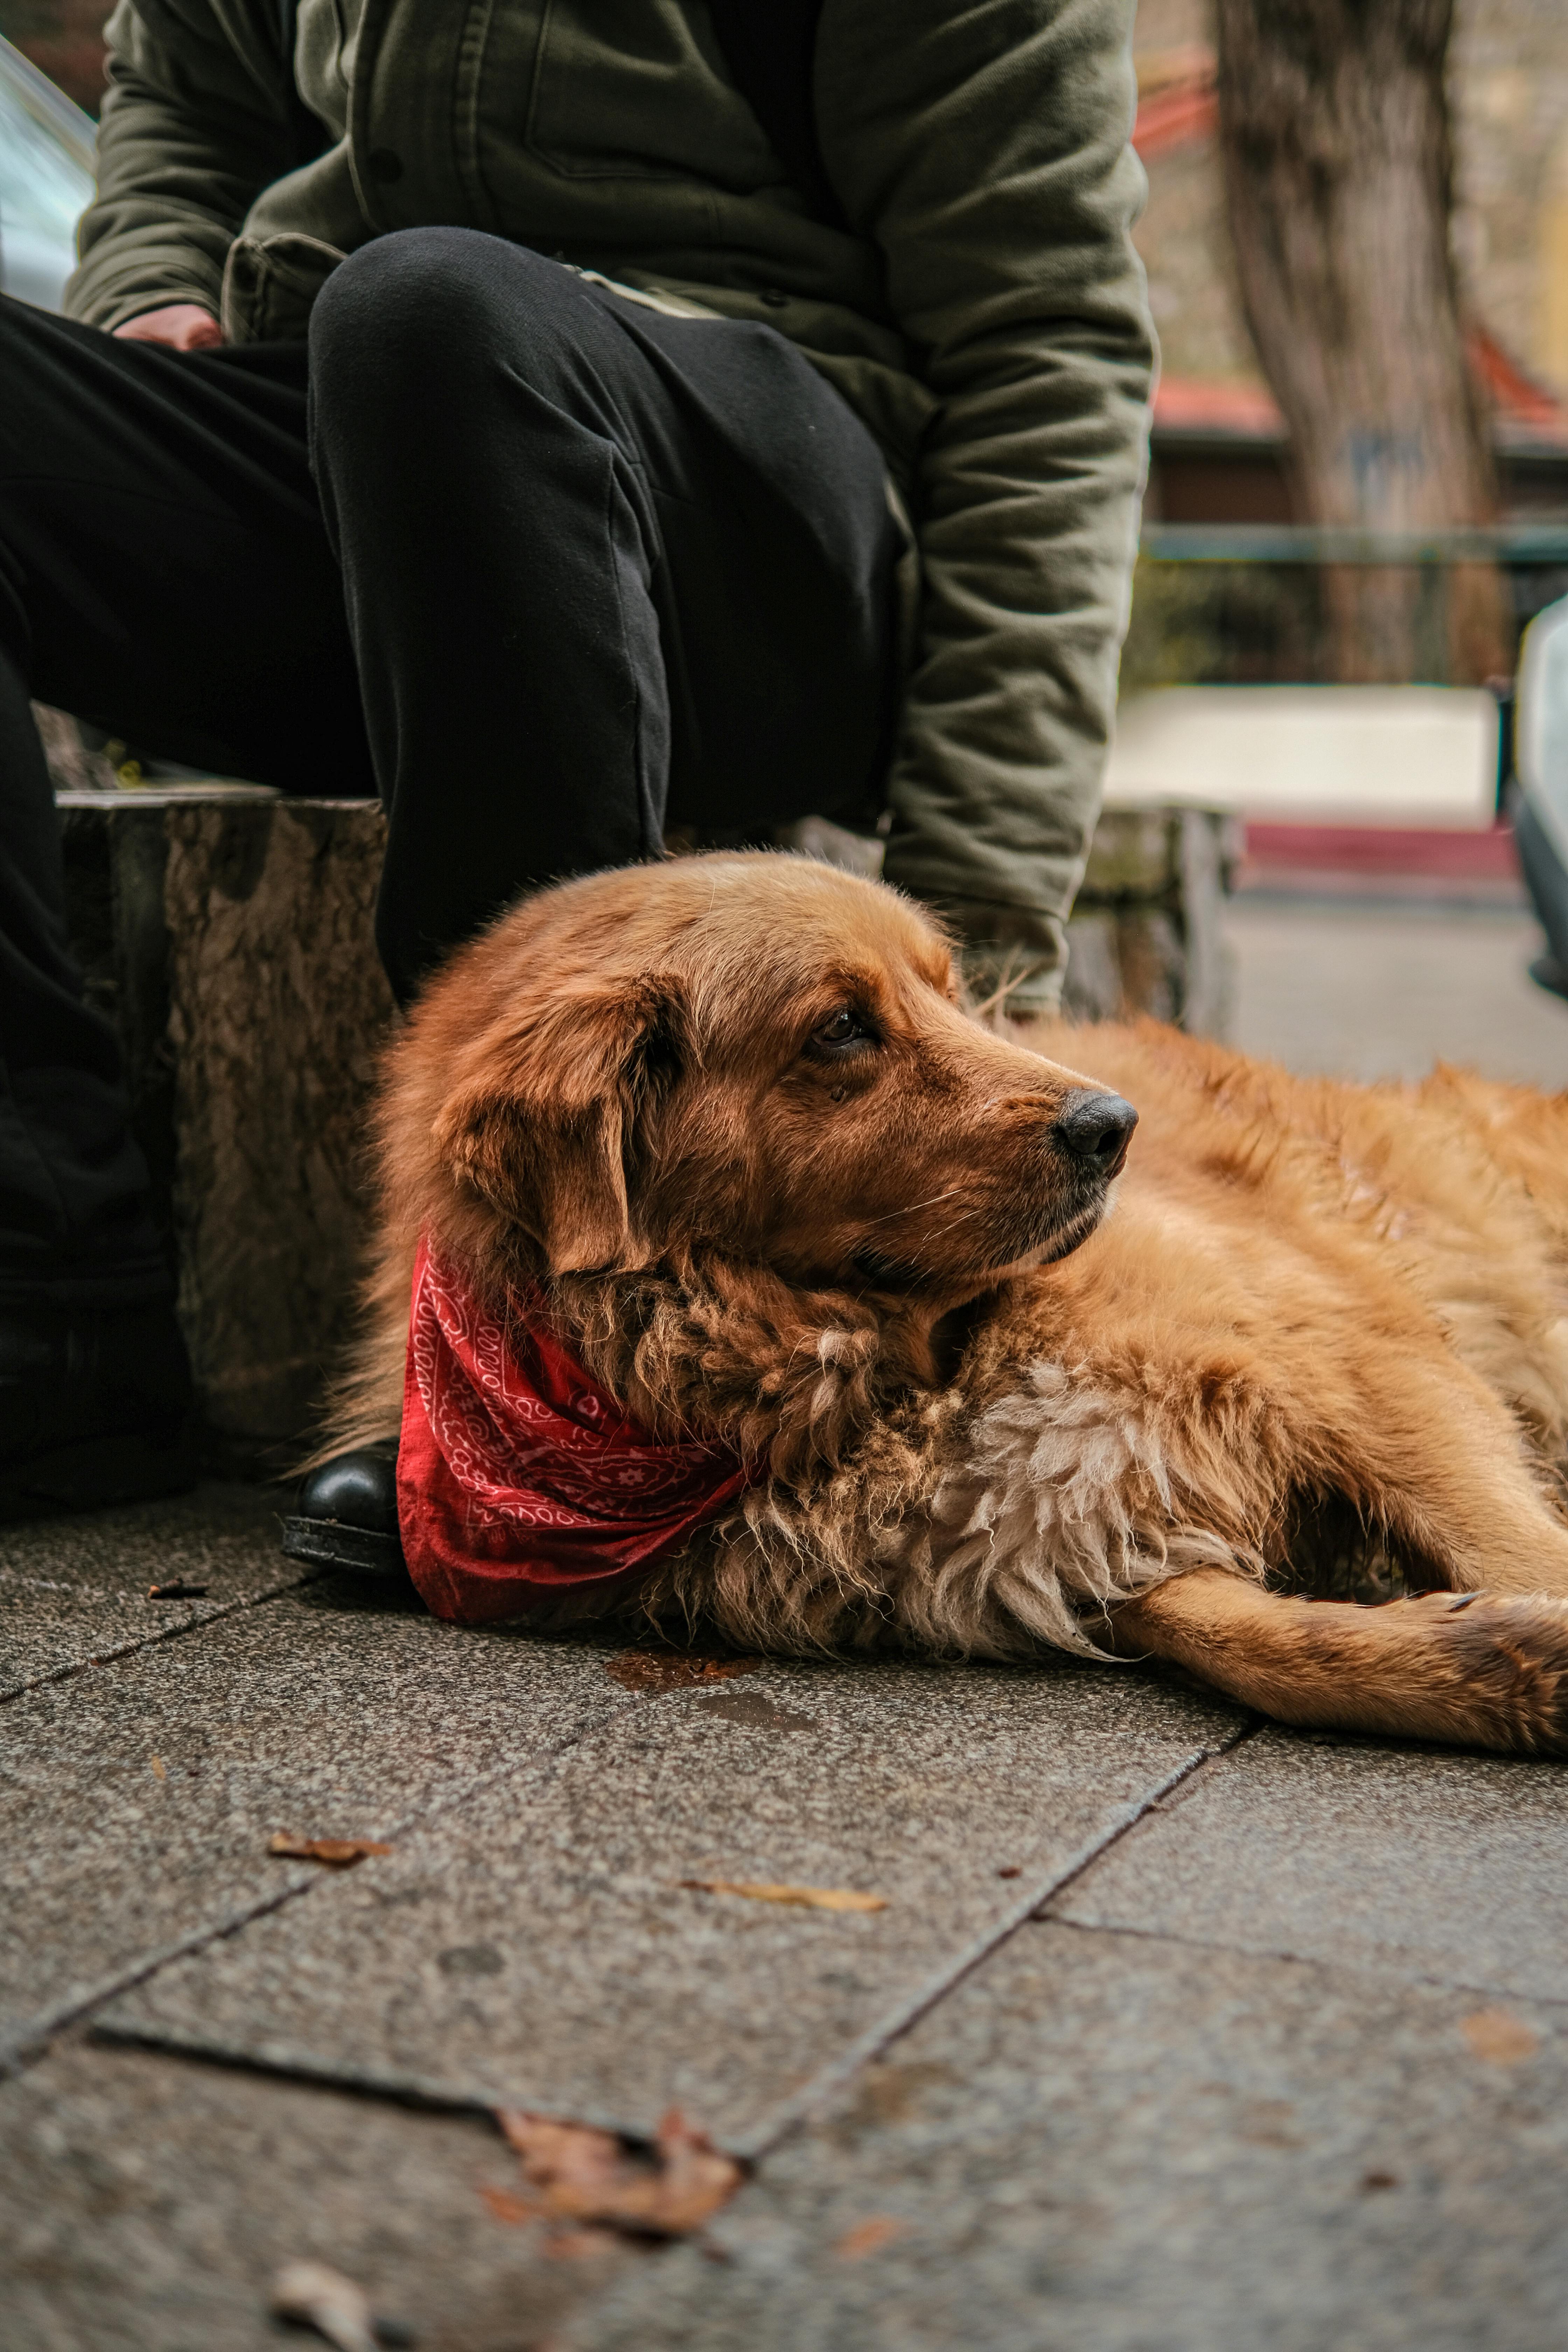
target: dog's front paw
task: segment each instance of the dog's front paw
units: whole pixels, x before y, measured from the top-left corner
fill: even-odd
[[[1431,1594],[1406,1605],[1426,1621],[1445,1681],[1451,1679],[1454,1703],[1461,1721],[1448,1736],[1461,1741],[1541,1756],[1568,1756],[1568,1602],[1542,1595],[1501,1596],[1480,1592]]]

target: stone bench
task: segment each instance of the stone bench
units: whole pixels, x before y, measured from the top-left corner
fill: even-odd
[[[114,1019],[124,1043],[135,1127],[152,1171],[157,1208],[179,1263],[179,1302],[215,1463],[237,1472],[284,1471],[320,1400],[324,1374],[347,1333],[366,1202],[367,1119],[378,1052],[394,1013],[373,944],[372,919],[384,825],[374,803],[291,799],[253,787],[191,786],[132,792],[61,791],[68,914],[91,997]],[[1081,1019],[1140,1009],[1208,1032],[1224,1027],[1222,824],[1206,814],[1123,811],[1103,820],[1073,922],[1068,1006]]]

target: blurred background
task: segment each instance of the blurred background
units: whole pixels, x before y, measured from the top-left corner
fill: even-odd
[[[1139,146],[1151,188],[1139,237],[1164,356],[1111,797],[1163,784],[1235,812],[1237,862],[1226,923],[1234,961],[1229,1031],[1236,1043],[1309,1068],[1417,1076],[1439,1055],[1556,1087],[1568,1083],[1568,1005],[1528,977],[1546,947],[1521,886],[1512,813],[1514,686],[1524,625],[1568,591],[1568,13],[1558,0],[1376,0],[1358,7],[1318,0],[1142,0],[1136,24]]]
[[[1223,982],[1208,991],[1203,1024],[1300,1068],[1415,1077],[1439,1055],[1555,1087],[1568,1085],[1568,947],[1556,961],[1521,878],[1515,688],[1525,627],[1568,592],[1568,10],[1560,0],[1141,0],[1134,37],[1139,98],[1134,136],[1150,184],[1138,236],[1164,356],[1108,808],[1207,812],[1224,842]],[[69,228],[90,184],[92,117],[101,95],[103,0],[0,0],[0,284],[52,305],[69,263]],[[95,745],[79,781],[139,781],[121,745]],[[1540,839],[1568,848],[1568,777],[1560,820],[1545,806]]]
[[[25,56],[82,110],[96,118],[103,90],[105,60],[103,28],[109,13],[99,0],[6,0],[0,7],[0,35]]]

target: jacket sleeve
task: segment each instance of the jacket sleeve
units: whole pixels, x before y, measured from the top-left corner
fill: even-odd
[[[920,452],[914,495],[924,582],[921,632],[892,774],[887,877],[947,914],[963,936],[971,978],[983,989],[1013,979],[1012,1010],[1043,1010],[1058,995],[1065,961],[1063,922],[1078,887],[1100,803],[1143,482],[1154,345],[1142,268],[1130,240],[1145,183],[1128,140],[1134,100],[1127,0],[826,0],[816,63],[819,130],[826,167],[851,223],[881,247],[891,309],[938,407]]]
[[[99,133],[99,192],[79,226],[80,265],[67,285],[67,314],[110,331],[137,314],[173,302],[195,302],[218,315],[226,255],[255,198],[284,168],[280,64],[251,20],[236,12],[233,32],[221,23],[210,0],[121,0],[107,28],[110,80]]]

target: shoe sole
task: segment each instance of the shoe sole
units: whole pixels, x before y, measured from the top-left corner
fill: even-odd
[[[286,1557],[312,1565],[343,1570],[356,1574],[407,1578],[401,1541],[395,1536],[356,1527],[349,1523],[295,1515],[284,1518],[281,1549]]]

